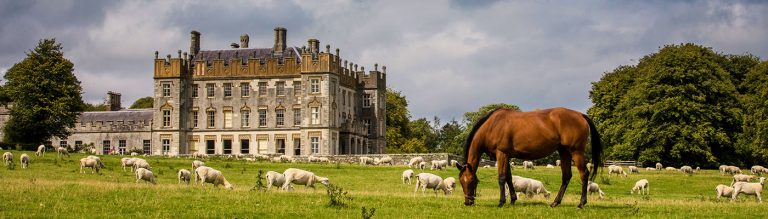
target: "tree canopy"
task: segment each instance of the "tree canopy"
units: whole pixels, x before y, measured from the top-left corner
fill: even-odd
[[[12,103],[9,108],[11,116],[4,129],[5,137],[4,142],[8,143],[31,144],[38,144],[45,141],[53,136],[64,138],[70,134],[67,128],[73,127],[79,114],[83,111],[84,107],[81,97],[82,89],[79,82],[73,73],[74,67],[73,63],[66,59],[62,51],[62,46],[53,39],[42,39],[35,48],[29,51],[25,59],[13,65],[4,76],[8,83],[2,89]]]
[[[143,97],[136,100],[130,107],[130,109],[140,109],[153,108],[153,103],[154,101],[152,97],[146,96],[148,97]]]

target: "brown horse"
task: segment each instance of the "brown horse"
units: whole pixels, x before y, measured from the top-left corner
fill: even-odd
[[[506,196],[505,185],[510,189],[510,203],[514,204],[517,199],[511,179],[511,173],[509,163],[509,158],[516,158],[530,160],[544,158],[557,150],[563,163],[573,160],[579,171],[581,182],[581,199],[578,207],[582,209],[586,202],[589,173],[586,167],[585,149],[589,137],[592,148],[592,162],[597,167],[601,162],[600,158],[602,149],[599,135],[593,123],[587,115],[565,108],[554,108],[529,112],[520,112],[509,109],[497,109],[480,119],[472,129],[464,145],[464,163],[455,165],[460,170],[459,177],[465,196],[465,205],[473,205],[478,181],[476,174],[481,154],[486,153],[497,160],[498,174],[498,181],[500,188],[500,196],[499,207],[504,205]],[[570,165],[561,165],[562,175],[562,183],[559,191],[551,207],[555,207],[560,204],[565,191],[572,176]],[[595,176],[596,169],[591,176],[593,181]]]

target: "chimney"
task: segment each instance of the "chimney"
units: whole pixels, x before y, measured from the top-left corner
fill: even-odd
[[[249,40],[249,36],[246,34],[244,34],[240,36],[240,48],[248,48]]]
[[[197,31],[193,31],[195,30],[191,31],[191,41],[190,50],[191,56],[195,56],[200,50],[200,33]]]
[[[308,44],[310,51],[310,53],[315,54],[319,53],[319,40],[315,39],[310,39],[308,40]]]
[[[122,108],[121,105],[121,95],[122,94],[111,91],[108,91],[107,103],[106,105],[107,111],[118,111]]]
[[[281,27],[277,27],[274,29],[275,33],[275,43],[273,49],[273,54],[276,55],[282,55],[283,52],[286,48],[286,29]]]

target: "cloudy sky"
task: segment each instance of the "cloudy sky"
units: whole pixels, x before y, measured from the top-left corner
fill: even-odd
[[[524,110],[562,106],[585,112],[591,105],[588,95],[591,83],[618,66],[635,64],[642,56],[655,52],[663,45],[692,42],[729,54],[752,54],[765,59],[768,55],[768,3],[754,1],[471,1],[467,0],[439,1],[388,0],[384,1],[337,0],[171,1],[95,1],[82,0],[20,1],[0,0],[0,75],[17,62],[42,38],[55,38],[63,44],[65,54],[75,65],[75,74],[82,83],[85,100],[94,104],[102,101],[108,89],[123,93],[123,105],[130,105],[134,100],[152,94],[152,60],[157,49],[162,54],[175,54],[178,49],[189,50],[189,32],[196,29],[202,33],[202,50],[225,49],[243,33],[250,34],[250,47],[272,47],[273,28],[279,26],[287,28],[288,45],[301,47],[311,37],[340,50],[342,57],[371,69],[374,63],[387,66],[389,86],[404,93],[414,118],[439,116],[444,120],[461,119],[463,112],[476,110],[481,105],[503,102],[518,105]]]

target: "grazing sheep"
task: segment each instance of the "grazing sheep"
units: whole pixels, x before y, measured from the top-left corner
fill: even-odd
[[[430,170],[443,170],[448,165],[448,161],[446,160],[435,160],[431,161],[431,166]]]
[[[402,176],[403,185],[404,184],[406,184],[406,180],[407,180],[407,184],[411,184],[411,178],[413,178],[414,171],[410,169],[403,171]]]
[[[418,156],[420,157],[417,157],[411,158],[409,162],[408,163],[408,167],[413,167],[414,165],[418,165],[422,162],[424,161],[422,157]],[[423,169],[422,167],[421,169]]]
[[[678,170],[674,167],[666,167],[666,170],[669,171],[676,171]]]
[[[92,169],[92,173],[99,173],[101,166],[97,160],[89,158],[85,157],[87,158],[81,158],[80,161],[80,173],[85,173],[83,169],[87,167]]]
[[[561,166],[561,160],[556,160],[555,165],[556,166]]]
[[[36,152],[35,153],[36,156],[40,157],[44,157],[45,150],[45,146],[43,145],[39,145]]]
[[[92,159],[96,160],[100,167],[101,168],[105,168],[105,166],[101,160],[100,157],[92,155],[90,155],[86,157]]]
[[[267,191],[271,189],[272,185],[279,188],[284,185],[285,181],[285,177],[283,174],[273,171],[269,171],[266,173],[267,187]]]
[[[690,166],[682,166],[680,169],[681,172],[689,174],[693,174],[695,172],[693,168]]]
[[[10,152],[5,152],[3,155],[3,159],[6,166],[13,165],[12,161],[13,159],[13,154]]]
[[[137,156],[140,155],[136,152],[132,152],[131,151],[130,156]]]
[[[523,164],[524,170],[531,170],[535,169],[534,164],[532,161],[524,161]]]
[[[439,189],[444,191],[445,195],[449,195],[450,191],[445,187],[443,183],[443,179],[439,176],[429,173],[420,173],[416,175],[416,184],[414,192],[415,194],[419,190],[420,186],[422,189],[422,193],[425,194],[427,188],[431,188],[435,191],[435,195],[437,195],[437,190]]]
[[[291,188],[290,185],[292,183],[299,185],[305,185],[305,188],[310,187],[315,189],[314,185],[317,181],[327,187],[331,184],[328,178],[318,176],[311,172],[299,169],[294,168],[290,168],[285,170],[283,174],[285,177],[285,181],[282,187],[283,190],[288,190]]]
[[[646,169],[647,171],[656,170],[655,168],[651,167],[646,167]]]
[[[418,164],[418,168],[422,170],[424,170],[426,168],[427,164],[426,162],[422,161]]]
[[[392,165],[394,164],[394,162],[392,158],[388,156],[385,156],[378,160],[379,161],[374,160],[374,164],[377,165],[385,164]]]
[[[28,168],[29,164],[30,158],[26,153],[24,153],[20,156],[20,160],[22,168],[24,169]]]
[[[531,198],[535,195],[538,194],[542,194],[546,200],[551,196],[551,193],[545,189],[544,184],[540,181],[534,179],[530,179],[530,183],[528,187],[527,194],[529,198]]]
[[[609,177],[612,174],[623,175],[623,177],[627,177],[627,173],[624,171],[622,167],[615,165],[611,165],[608,167],[609,173],[608,171]]]
[[[152,169],[148,162],[146,160],[139,158],[135,158],[133,168],[134,170],[140,168],[144,168],[150,170]]]
[[[271,160],[273,162],[282,162],[282,161],[281,157],[272,157]]]
[[[369,157],[360,157],[359,159],[361,167],[362,166],[364,166],[370,164],[374,164],[374,159],[373,159]]]
[[[765,168],[765,167],[757,165],[751,167],[751,171],[753,174],[760,175],[763,173],[768,173],[768,169]]]
[[[554,167],[553,165],[549,164],[547,164],[546,168],[551,169],[555,168]]]
[[[281,155],[280,158],[281,161],[294,163],[296,161],[293,156],[287,155]]]
[[[130,167],[132,172],[134,171],[134,169],[133,167],[135,162],[137,158],[122,158],[121,160],[121,164],[123,168],[124,172],[126,167]]]
[[[448,190],[448,194],[452,194],[452,192],[455,188],[456,183],[455,182],[455,178],[451,177],[449,177],[443,180],[443,184],[444,188]]]
[[[658,170],[662,170],[663,169],[663,165],[660,163],[656,163],[655,167],[657,171]]]
[[[638,194],[649,194],[649,181],[646,179],[642,179],[638,181],[637,181],[635,185],[631,190],[631,194],[634,194],[634,192],[638,192]]]
[[[59,157],[65,156],[66,155],[68,159],[70,157],[69,153],[67,149],[68,148],[63,147],[59,147],[56,149]]]
[[[181,184],[182,182],[186,182],[188,186],[191,180],[191,173],[189,170],[185,169],[180,169],[177,174],[177,176],[179,184]]]
[[[743,173],[739,167],[733,166],[727,166],[725,172],[729,174],[741,174]]]
[[[756,178],[754,177],[756,176],[741,174],[736,174],[738,175],[734,175],[733,178],[731,185],[732,186],[734,186],[735,183],[740,182],[749,182]]]
[[[490,165],[487,165],[483,166],[483,168],[491,168],[491,166]]]
[[[719,166],[719,170],[721,174],[721,175],[725,175],[728,167],[727,165],[721,165]]]
[[[586,165],[589,172],[594,172],[594,165],[591,163],[587,163],[587,165]]]
[[[516,192],[519,193],[525,194],[527,198],[533,198],[537,194],[542,194],[548,200],[551,194],[551,193],[545,189],[542,182],[537,180],[518,176],[512,176],[512,183]],[[505,185],[505,189],[509,190],[509,185]],[[520,195],[517,196],[520,197]]]
[[[142,180],[146,181],[145,182],[145,183],[150,182],[148,183],[156,184],[155,176],[154,175],[150,170],[143,168],[137,168],[135,172],[136,178],[136,183],[138,183]]]
[[[204,188],[205,183],[211,183],[214,187],[218,187],[218,185],[223,185],[227,189],[233,190],[233,185],[228,182],[221,172],[212,168],[204,166],[202,166],[195,169],[195,185],[199,182],[202,188]]]
[[[515,191],[518,192],[526,193],[527,194],[528,187],[530,186],[531,179],[518,176],[512,176],[512,180],[511,180]],[[505,189],[509,190],[509,185],[505,185]]]
[[[758,200],[759,203],[763,203],[762,202],[761,194],[765,183],[765,177],[760,177],[760,178],[758,183],[754,183],[740,182],[735,184],[734,186],[734,190],[732,196],[732,200],[736,200],[737,199],[739,194],[743,193],[746,195],[755,195]]]
[[[197,160],[193,160],[192,162],[192,166],[191,166],[193,170],[194,170],[201,166],[205,166],[205,163],[201,161]]]
[[[716,187],[717,197],[716,197],[719,201],[720,197],[731,197],[734,190],[734,188],[726,185],[720,184],[717,186]]]
[[[318,162],[331,163],[331,160],[329,158],[325,157],[319,157],[318,160]]]
[[[630,173],[635,173],[639,174],[639,168],[635,166],[629,166],[628,169]]]
[[[457,163],[458,165],[458,161],[454,160],[450,160],[450,165],[452,166],[456,166]],[[514,161],[513,163],[512,161],[510,166],[514,166]]]
[[[591,181],[588,181],[587,192],[588,190],[589,194],[598,193],[600,198],[600,199],[604,198],[605,193],[600,189],[598,184]]]

